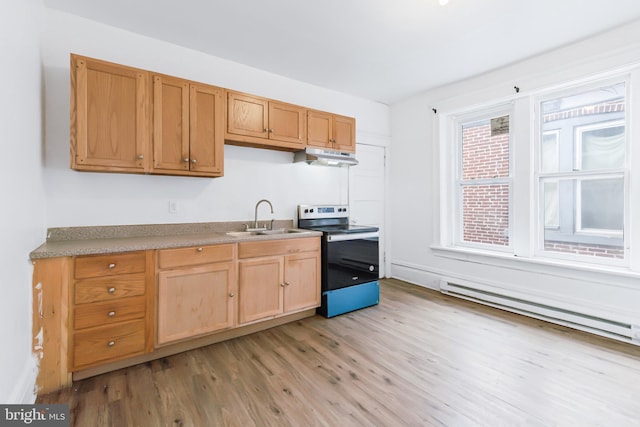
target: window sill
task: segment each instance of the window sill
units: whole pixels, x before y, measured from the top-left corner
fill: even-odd
[[[460,261],[476,263],[498,267],[521,270],[536,273],[592,282],[606,282],[611,285],[627,288],[638,289],[639,285],[637,281],[640,277],[640,272],[633,271],[626,267],[618,267],[581,263],[572,261],[543,258],[522,257],[509,253],[502,253],[472,248],[454,247],[444,247],[435,245],[430,248],[436,256]]]

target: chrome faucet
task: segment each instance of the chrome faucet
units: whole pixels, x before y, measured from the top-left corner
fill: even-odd
[[[258,201],[255,207],[254,227],[254,231],[259,229],[258,220],[258,208],[260,204],[264,202],[268,204],[271,210],[271,214],[275,213],[274,212],[273,207],[270,201],[266,199],[263,199]],[[266,226],[262,228],[262,230],[266,230]]]

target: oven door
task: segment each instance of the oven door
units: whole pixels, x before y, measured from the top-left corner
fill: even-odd
[[[323,240],[323,257],[322,291],[324,292],[378,280],[379,276],[379,253],[378,232],[368,233],[334,234],[327,234]]]

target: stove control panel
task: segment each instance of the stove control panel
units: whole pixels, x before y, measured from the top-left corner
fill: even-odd
[[[348,205],[298,205],[298,219],[311,219],[334,218],[348,218]]]

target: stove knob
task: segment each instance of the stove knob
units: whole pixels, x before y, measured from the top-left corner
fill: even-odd
[[[309,213],[309,209],[305,209],[304,212],[305,213]]]
[[[310,212],[313,213],[314,211],[314,209],[310,209]]]

